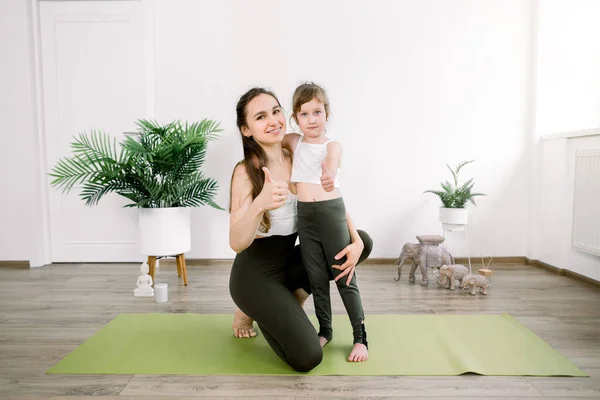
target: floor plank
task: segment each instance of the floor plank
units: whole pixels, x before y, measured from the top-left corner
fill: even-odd
[[[496,266],[488,295],[471,296],[467,291],[451,291],[440,288],[431,280],[428,287],[408,284],[408,268],[404,270],[401,282],[393,281],[398,271],[388,264],[359,267],[358,278],[366,314],[438,314],[509,313],[588,374],[590,378],[492,377],[470,375],[455,377],[316,377],[196,376],[46,375],[45,371],[119,314],[128,312],[209,313],[231,313],[235,307],[228,293],[229,264],[188,267],[189,287],[184,287],[173,266],[161,266],[156,281],[169,284],[169,302],[161,304],[131,296],[140,270],[138,264],[64,264],[35,269],[0,269],[0,399],[47,399],[78,400],[96,398],[141,400],[188,398],[216,399],[243,398],[317,399],[334,398],[389,399],[410,397],[427,399],[530,398],[600,398],[600,290],[572,279],[529,266],[504,264]],[[333,288],[332,306],[334,313],[345,314],[341,300]],[[308,314],[315,312],[310,300],[305,307]]]
[[[567,378],[557,378],[527,377],[526,379],[538,390],[545,396],[557,396],[569,399],[573,399],[581,397],[590,397],[600,399],[600,368],[582,368],[583,371],[590,375],[590,378],[577,379]]]
[[[343,376],[279,377],[260,376],[256,377],[218,376],[142,376],[136,375],[128,384],[121,394],[126,395],[161,395],[165,397],[201,394],[231,396],[241,393],[250,396],[298,396],[301,392],[302,396],[333,398],[353,396],[366,397],[377,397],[400,396],[404,397],[425,396],[440,397],[450,393],[454,396],[489,396],[526,397],[540,396],[540,392],[530,383],[522,377],[490,377],[472,376],[450,377],[350,377]]]

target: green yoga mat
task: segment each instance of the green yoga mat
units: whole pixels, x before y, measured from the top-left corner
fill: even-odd
[[[486,375],[541,376],[587,376],[573,364],[508,314],[496,315],[371,315],[366,318],[370,359],[363,363],[346,362],[352,343],[351,327],[347,315],[334,315],[334,339],[325,348],[323,362],[308,374],[313,375],[458,375],[469,372]],[[234,338],[231,329],[231,315],[201,314],[121,314],[47,372],[53,374],[181,374],[204,375],[218,374],[241,375],[298,375],[270,349],[259,330],[258,336],[250,339]]]

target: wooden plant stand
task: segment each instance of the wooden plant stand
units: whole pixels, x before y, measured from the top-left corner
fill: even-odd
[[[188,285],[187,272],[186,267],[185,258],[184,254],[179,254],[175,256],[176,260],[178,277],[183,277],[185,287]],[[154,286],[155,272],[157,256],[148,256],[149,274],[151,277]]]

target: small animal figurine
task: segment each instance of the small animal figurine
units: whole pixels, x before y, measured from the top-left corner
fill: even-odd
[[[485,295],[488,295],[486,290],[489,285],[489,283],[486,277],[481,275],[475,274],[468,274],[464,276],[462,282],[463,290],[471,289],[470,294],[475,296],[479,292]]]
[[[140,270],[142,274],[138,277],[137,282],[137,288],[133,290],[135,297],[150,297],[154,296],[153,280],[149,274],[149,265],[145,262],[143,262],[140,267]]]
[[[463,265],[459,264],[451,264],[449,265],[444,265],[440,268],[439,272],[439,276],[437,282],[444,287],[451,290],[455,290],[455,281],[459,281],[459,288],[462,288],[462,280],[465,276],[469,274],[468,268]]]
[[[418,267],[422,276],[421,285],[424,286],[428,285],[428,268],[439,268],[445,264],[454,264],[454,259],[450,253],[445,249],[439,246],[445,239],[438,235],[432,235],[430,236],[416,236],[420,243],[406,243],[403,247],[398,259],[394,266],[398,266],[398,275],[395,281],[399,281],[401,276],[401,271],[403,264],[409,259],[413,260],[409,275],[409,283],[415,283],[415,272]]]

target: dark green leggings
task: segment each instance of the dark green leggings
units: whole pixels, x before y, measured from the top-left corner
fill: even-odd
[[[296,289],[303,288],[307,293],[311,293],[308,277],[301,258],[301,246],[296,246],[297,233],[287,236],[275,236],[257,239],[244,251],[236,255],[231,272],[229,284],[230,293],[235,304],[247,315],[255,320],[266,340],[280,358],[297,371],[308,372],[320,363],[323,355],[316,330],[293,294]],[[372,247],[372,240],[366,232],[358,231],[364,243],[364,249],[359,261],[364,261],[370,254]]]
[[[314,300],[315,309],[320,328],[319,335],[331,341],[333,335],[331,302],[330,295],[330,280],[338,275],[343,271],[330,267],[334,265],[342,265],[346,260],[346,256],[339,260],[333,258],[342,250],[351,243],[347,222],[345,206],[342,198],[315,202],[297,202],[298,217],[298,232],[300,240],[302,258],[307,271]],[[353,329],[354,343],[362,343],[366,345],[366,333],[364,327],[364,313],[355,274],[352,278],[350,284],[346,284],[346,276],[335,282],[350,320]]]

